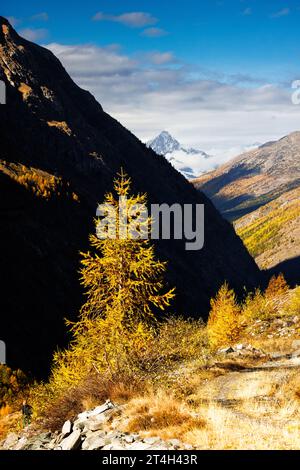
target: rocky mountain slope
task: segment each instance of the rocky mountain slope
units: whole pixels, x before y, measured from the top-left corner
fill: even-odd
[[[295,132],[275,142],[270,142],[262,145],[257,149],[241,155],[215,170],[193,181],[194,185],[212,199],[215,205],[224,215],[228,220],[234,220],[258,208],[290,190],[300,186],[300,132]]]
[[[261,269],[272,269],[276,272],[285,271],[287,279],[291,282],[300,282],[300,262],[299,258],[300,252],[300,187],[285,193],[273,201],[246,215],[236,221],[235,226],[237,233],[241,238]]]
[[[181,144],[167,131],[162,131],[157,137],[147,142],[147,147],[151,148],[159,155],[165,156],[170,163],[187,178],[194,178],[203,172],[203,159],[207,159],[211,157],[203,151],[190,147],[186,147]]]
[[[0,276],[1,339],[6,341],[8,364],[41,375],[46,372],[55,345],[66,342],[64,318],[75,318],[82,300],[82,292],[78,282],[79,252],[87,248],[89,232],[93,230],[92,219],[105,191],[111,190],[114,177],[122,166],[133,179],[134,190],[148,192],[150,203],[187,204],[201,203],[205,205],[205,246],[200,252],[185,251],[185,241],[160,241],[157,245],[158,257],[169,261],[168,282],[178,287],[175,311],[191,315],[206,315],[210,298],[226,278],[238,291],[243,285],[252,286],[258,282],[260,274],[256,265],[231,227],[202,193],[196,191],[166,160],[149,149],[119,123],[107,114],[89,92],[81,89],[74,83],[58,60],[51,52],[20,37],[5,18],[0,17],[0,79],[6,83],[8,104],[0,106],[0,206],[1,220],[0,233],[2,245],[0,256],[1,271]]]

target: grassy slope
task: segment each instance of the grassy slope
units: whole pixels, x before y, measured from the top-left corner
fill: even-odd
[[[270,268],[287,259],[299,256],[300,250],[300,240],[299,236],[300,230],[300,188],[297,188],[279,197],[275,200],[238,220],[235,224],[236,233],[243,239],[244,243],[261,268]]]

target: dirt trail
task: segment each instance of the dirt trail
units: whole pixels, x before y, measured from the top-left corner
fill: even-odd
[[[225,408],[237,418],[269,426],[278,425],[279,421],[282,424],[292,423],[292,417],[280,415],[280,410],[278,392],[287,379],[294,370],[300,369],[300,357],[293,358],[269,361],[261,365],[243,369],[236,371],[230,371],[209,381],[198,392],[198,399],[204,403],[217,405],[218,407]]]

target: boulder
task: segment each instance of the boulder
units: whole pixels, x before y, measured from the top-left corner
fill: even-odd
[[[96,431],[101,430],[103,426],[110,418],[110,414],[108,413],[102,413],[102,414],[95,416],[90,417],[86,422],[85,420],[85,430]]]
[[[102,405],[97,407],[90,412],[89,417],[94,416],[96,416],[106,412],[107,411],[112,409],[116,407],[115,406],[110,400],[108,400]]]
[[[20,450],[24,449],[25,445],[26,446],[28,439],[26,436],[24,436],[20,438],[17,443],[14,447],[14,450]]]
[[[106,412],[107,411],[112,409],[116,407],[115,406],[110,400],[107,400],[104,404],[97,407],[91,410],[83,412],[79,414],[78,415],[78,419],[79,421],[83,421],[88,419],[91,417],[99,415]]]
[[[105,433],[101,432],[93,432],[95,433],[90,433],[90,434],[84,441],[82,445],[82,450],[98,450],[102,448],[106,445]]]
[[[80,446],[81,440],[81,433],[79,430],[75,430],[67,437],[61,441],[60,446],[62,450],[75,450]]]
[[[71,433],[72,429],[72,424],[70,420],[67,420],[64,424],[62,428],[61,434],[63,438],[64,437],[65,437]]]
[[[2,446],[4,450],[8,450],[15,446],[18,442],[18,435],[15,433],[10,433],[6,438]]]

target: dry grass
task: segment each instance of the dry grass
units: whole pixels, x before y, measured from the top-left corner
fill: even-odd
[[[21,414],[20,412],[16,412],[12,413],[11,411],[12,411],[10,407],[5,407],[5,409],[1,408],[0,413],[0,441],[4,439],[6,439],[5,438],[9,432],[18,431],[21,429],[21,420],[22,422]]]
[[[205,428],[206,424],[204,419],[193,411],[182,401],[177,399],[173,396],[161,390],[156,394],[145,395],[134,399],[129,402],[126,408],[126,416],[128,420],[126,427],[126,432],[136,432],[151,436],[152,435],[158,436],[163,439],[178,438],[184,441],[186,434],[192,430]]]
[[[237,415],[229,409],[213,404],[202,410],[202,415],[208,424],[206,429],[199,429],[190,431],[186,435],[186,441],[193,445],[198,449],[219,449],[224,450],[228,449],[239,450],[252,450],[299,449],[300,445],[300,422],[296,423],[292,422],[284,426],[279,422],[275,424],[271,422],[260,422],[255,419],[248,419],[242,416]]]
[[[70,389],[55,400],[50,400],[48,406],[41,412],[42,422],[45,427],[53,431],[61,429],[64,422],[69,419],[73,419],[81,412],[92,408],[99,405],[108,399],[119,404],[125,403],[142,393],[143,384],[134,382],[134,380],[129,381],[124,378],[120,378],[114,382],[102,376],[92,375],[82,383],[75,387]]]

